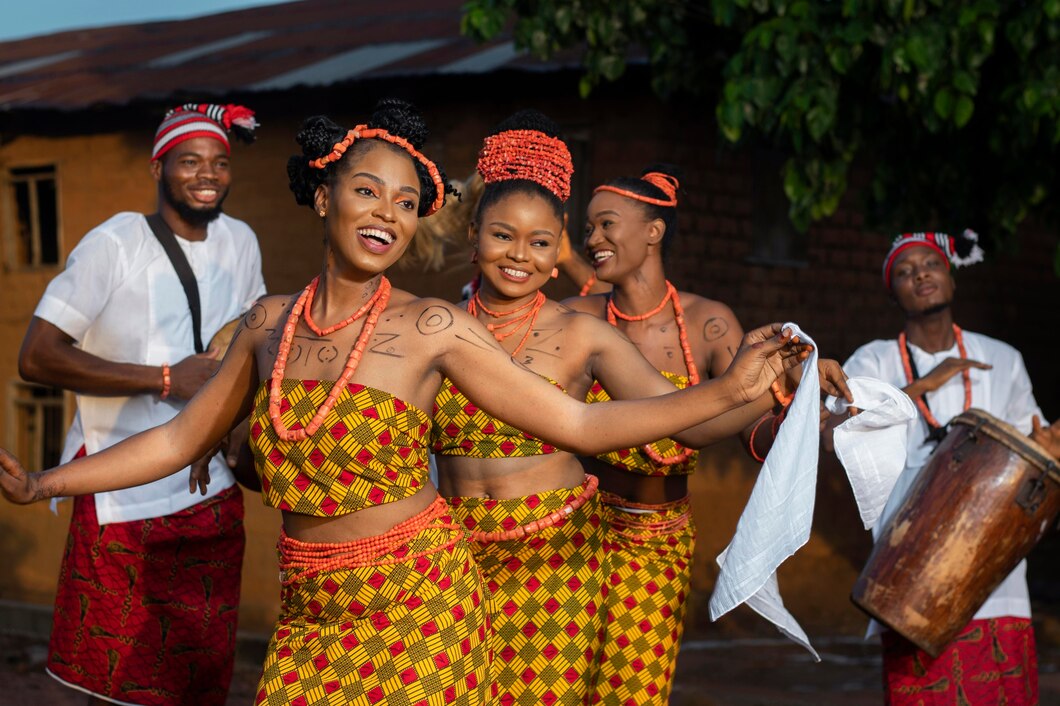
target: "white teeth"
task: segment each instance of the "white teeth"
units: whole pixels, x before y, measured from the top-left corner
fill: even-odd
[[[395,239],[393,235],[384,231],[372,228],[363,228],[358,231],[362,236],[373,238],[389,245],[394,242]]]
[[[604,260],[615,255],[614,251],[608,250],[601,250],[593,253],[593,257],[594,261],[599,262]]]
[[[525,279],[529,277],[529,273],[518,270],[507,268],[502,267],[501,270],[510,276],[516,278]]]

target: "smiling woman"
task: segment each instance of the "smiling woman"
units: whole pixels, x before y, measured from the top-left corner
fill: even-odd
[[[0,450],[0,487],[9,500],[20,503],[135,485],[172,474],[214,446],[238,422],[250,414],[250,438],[264,503],[284,513],[280,540],[281,612],[270,644],[256,703],[330,705],[428,702],[475,706],[490,701],[488,598],[465,539],[466,528],[454,521],[430,480],[428,471],[429,409],[445,376],[476,403],[554,446],[591,454],[672,434],[760,397],[782,371],[797,364],[806,351],[776,324],[751,333],[725,376],[687,391],[635,402],[585,405],[514,362],[481,324],[459,307],[392,289],[384,274],[410,244],[417,222],[443,205],[448,187],[443,173],[419,151],[427,132],[421,117],[408,103],[384,100],[366,123],[346,131],[325,118],[311,118],[297,138],[303,152],[288,160],[289,183],[298,203],[315,208],[324,230],[325,256],[321,274],[296,295],[263,297],[246,316],[218,372],[170,423],[144,432],[103,451],[38,474],[27,474],[12,456]]]

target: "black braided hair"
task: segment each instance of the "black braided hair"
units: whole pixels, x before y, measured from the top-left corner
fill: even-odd
[[[510,195],[518,193],[540,197],[550,205],[558,219],[563,220],[563,203],[553,192],[534,181],[522,179],[511,179],[486,185],[475,212],[475,222],[481,222],[481,214],[489,207]],[[562,140],[559,126],[544,114],[534,109],[524,109],[513,114],[494,127],[489,136],[495,135],[511,130],[535,130],[548,136]]]
[[[664,255],[668,252],[670,245],[678,234],[677,206],[661,206],[634,200],[635,205],[643,209],[649,220],[659,219],[663,221],[665,228],[662,244],[662,251]],[[668,200],[669,196],[653,184],[638,177],[619,177],[607,182],[607,185],[629,191],[639,195],[657,199]],[[681,180],[681,170],[672,164],[658,163],[647,167],[641,172],[641,176],[654,172],[665,174]]]
[[[380,144],[412,158],[420,184],[419,216],[423,217],[436,198],[437,189],[425,166],[400,147],[377,139],[354,141],[343,157],[321,169],[310,167],[309,162],[331,152],[335,144],[343,139],[349,131],[326,116],[313,116],[306,120],[296,138],[303,154],[290,157],[287,166],[290,187],[298,204],[313,207],[316,190],[322,184],[329,184],[352,163],[351,156],[357,156]],[[368,128],[381,128],[393,135],[403,138],[420,151],[428,133],[426,124],[416,108],[406,101],[391,98],[380,100],[367,123]],[[440,165],[436,165],[445,187],[446,194],[456,194]]]

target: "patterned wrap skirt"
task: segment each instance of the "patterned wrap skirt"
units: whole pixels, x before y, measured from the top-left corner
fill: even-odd
[[[472,542],[475,556],[493,600],[493,667],[497,702],[500,706],[523,705],[575,705],[589,702],[603,627],[601,603],[603,548],[603,532],[598,495],[594,492],[585,502],[555,524],[517,539]],[[571,503],[585,488],[584,484],[575,488],[547,491],[521,498],[498,500],[464,497],[450,499],[455,519],[474,531],[487,532],[510,530],[541,519]]]
[[[591,703],[609,706],[664,706],[668,701],[683,629],[683,622],[690,583],[690,570],[695,541],[695,528],[691,518],[691,507],[688,498],[662,505],[641,505],[627,502],[611,494],[603,494],[603,515],[606,528],[604,600],[605,614],[605,634]]]
[[[887,706],[978,706],[982,705],[1031,706],[1039,704],[1037,651],[1031,621],[1025,618],[1003,617],[991,619],[974,620],[965,627],[937,658],[933,658],[893,631],[885,631],[882,636],[885,698]]]
[[[47,665],[49,673],[67,685],[115,703],[148,706],[206,705],[221,706],[225,703],[233,668],[244,539],[242,492],[236,485],[188,509],[160,518],[98,525],[93,496],[75,497],[70,530],[60,572]]]
[[[337,545],[298,542],[282,534],[279,544],[282,583],[281,614],[270,641],[255,704],[292,705],[481,706],[489,702],[490,676],[488,654],[489,611],[479,572],[464,537],[465,532],[451,521],[446,503],[440,497],[423,512],[382,535]]]

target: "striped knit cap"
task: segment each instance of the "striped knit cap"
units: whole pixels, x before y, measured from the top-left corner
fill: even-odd
[[[926,232],[904,233],[897,236],[884,260],[883,267],[883,277],[885,286],[891,290],[891,276],[893,265],[899,254],[912,247],[928,247],[942,256],[947,266],[961,267],[983,261],[984,253],[978,244],[978,234],[967,228],[960,236],[953,236],[939,232]]]
[[[152,156],[152,161],[160,159],[167,151],[184,141],[200,137],[212,137],[222,142],[230,155],[230,144],[227,132],[231,131],[246,142],[251,142],[254,138],[253,131],[259,125],[254,117],[254,112],[242,106],[236,105],[197,104],[188,103],[169,111],[156,131]]]

